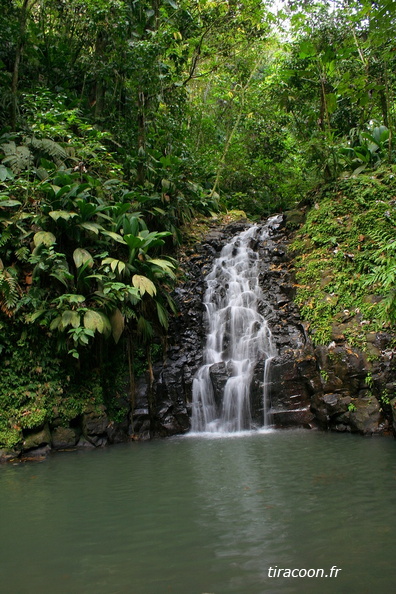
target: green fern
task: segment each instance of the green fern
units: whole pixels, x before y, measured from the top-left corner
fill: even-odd
[[[5,230],[0,233],[0,247],[2,247],[6,245],[9,240],[12,236],[12,231],[8,228],[5,229]]]
[[[56,142],[50,139],[38,139],[34,137],[29,139],[25,139],[24,144],[17,146],[15,142],[11,141],[1,144],[0,147],[5,156],[2,162],[6,167],[10,167],[14,174],[17,174],[32,167],[35,157],[45,156],[51,159],[58,166],[62,165],[70,156],[62,146]]]
[[[4,153],[5,157],[2,162],[5,166],[10,167],[12,171],[16,174],[29,168],[32,164],[33,156],[27,145],[17,146],[13,140],[9,142],[1,145],[1,149]]]
[[[38,139],[34,137],[30,141],[30,145],[34,150],[47,156],[52,158],[54,162],[58,165],[62,164],[69,156],[62,146],[54,141],[49,139]]]
[[[372,231],[369,236],[378,246],[373,255],[374,269],[367,276],[364,286],[377,285],[385,299],[381,303],[382,318],[386,321],[396,322],[396,253],[395,226],[389,218],[386,222],[391,225],[378,229]]]
[[[28,259],[30,255],[31,252],[30,251],[27,247],[21,247],[15,251],[15,254],[18,260],[24,262],[28,261]]]
[[[0,269],[0,308],[7,316],[11,317],[20,297],[21,291],[17,281],[17,273],[13,268],[8,269]]]

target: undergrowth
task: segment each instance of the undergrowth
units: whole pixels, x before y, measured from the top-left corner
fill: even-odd
[[[292,245],[297,273],[297,302],[300,306],[303,317],[310,323],[310,332],[315,344],[326,344],[331,341],[341,324],[345,341],[352,346],[365,347],[368,333],[383,330],[391,331],[396,321],[396,298],[395,289],[396,267],[396,170],[383,169],[370,176],[366,175],[340,180],[317,191],[314,206],[309,213],[305,225],[301,228]]]

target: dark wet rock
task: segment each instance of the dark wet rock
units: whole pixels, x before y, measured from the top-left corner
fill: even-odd
[[[90,441],[89,441],[83,437],[81,437],[77,443],[77,447],[82,448],[95,448],[95,445]]]
[[[84,438],[94,445],[96,447],[100,447],[106,445],[108,439],[107,435],[107,431],[109,424],[109,420],[104,405],[92,405],[85,410],[82,420],[82,429]]]
[[[129,439],[129,421],[127,416],[123,421],[119,422],[110,421],[108,425],[106,433],[107,433],[108,440],[110,444],[127,442]]]
[[[296,292],[293,265],[288,249],[290,227],[301,225],[305,213],[299,211],[274,218],[268,238],[262,241],[252,240],[252,249],[256,250],[259,261],[259,278],[264,297],[258,308],[268,322],[278,354],[271,362],[269,390],[271,419],[276,426],[297,426],[312,427],[316,424],[323,428],[337,431],[370,434],[387,431],[387,424],[392,425],[396,434],[396,408],[388,404],[382,408],[380,401],[385,385],[393,386],[386,391],[396,404],[396,356],[392,347],[392,336],[386,332],[372,333],[368,338],[368,353],[349,348],[346,341],[349,332],[361,322],[359,313],[344,311],[335,317],[331,344],[313,348],[306,323],[301,319],[298,307],[293,300]],[[220,230],[211,231],[201,244],[184,260],[185,282],[176,289],[174,296],[179,308],[179,315],[170,323],[167,356],[164,363],[156,367],[152,391],[148,390],[147,379],[143,378],[137,388],[136,406],[132,419],[132,432],[137,439],[158,435],[170,435],[187,431],[190,423],[193,379],[202,364],[206,330],[202,300],[205,290],[205,278],[225,243],[250,225],[247,221],[238,221]],[[263,423],[263,389],[264,361],[259,361],[256,366],[251,386],[251,413],[256,426]],[[218,363],[210,369],[215,398],[219,399],[229,375],[225,363]],[[335,303],[335,296],[325,292],[331,274],[323,270],[323,300]],[[369,373],[373,384],[369,387],[366,381]],[[377,302],[377,296],[369,296],[370,302]]]
[[[227,367],[226,363],[222,362],[211,365],[209,372],[213,388],[214,396],[215,401],[218,406],[221,404],[223,396],[225,386],[231,374]]]
[[[47,457],[51,450],[49,443],[40,447],[38,447],[22,453],[21,458],[22,461],[30,461],[28,460],[36,461],[43,460]]]
[[[390,413],[393,431],[396,436],[396,398],[392,398],[389,403]]]
[[[52,445],[54,449],[61,449],[70,448],[75,446],[78,440],[78,434],[76,430],[72,428],[57,426],[52,432],[51,437]]]
[[[315,418],[309,406],[304,408],[287,410],[287,409],[278,410],[276,409],[271,409],[272,422],[275,427],[285,428],[290,427],[298,427],[311,428],[316,427]]]
[[[355,409],[349,413],[349,423],[352,431],[355,431],[364,434],[373,434],[381,432],[381,425],[383,421],[382,415],[380,409],[380,405],[378,401],[374,396],[363,398],[354,401]]]

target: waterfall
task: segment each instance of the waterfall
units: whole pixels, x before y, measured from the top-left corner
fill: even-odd
[[[264,361],[262,404],[262,423],[265,428],[269,423],[267,405],[267,391],[270,362],[276,352],[267,322],[257,309],[264,298],[259,283],[259,267],[258,254],[253,248],[269,236],[271,218],[265,226],[254,225],[233,238],[222,250],[206,279],[207,287],[204,298],[206,313],[207,334],[202,367],[197,372],[193,382],[192,432],[215,432],[228,433],[251,429],[254,425],[251,412],[250,393],[254,370],[259,361]],[[219,382],[225,384],[220,388],[222,393],[219,398]]]

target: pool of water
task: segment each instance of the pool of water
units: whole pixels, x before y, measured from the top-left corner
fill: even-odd
[[[0,592],[6,594],[179,594],[344,593],[393,592],[396,578],[395,510],[396,506],[396,442],[389,438],[366,439],[354,436],[304,431],[271,431],[228,438],[219,436],[190,436],[145,443],[132,443],[100,450],[55,454],[44,462],[2,466],[0,473]],[[272,575],[281,569],[323,570],[324,577],[282,577],[268,577],[270,567]]]

